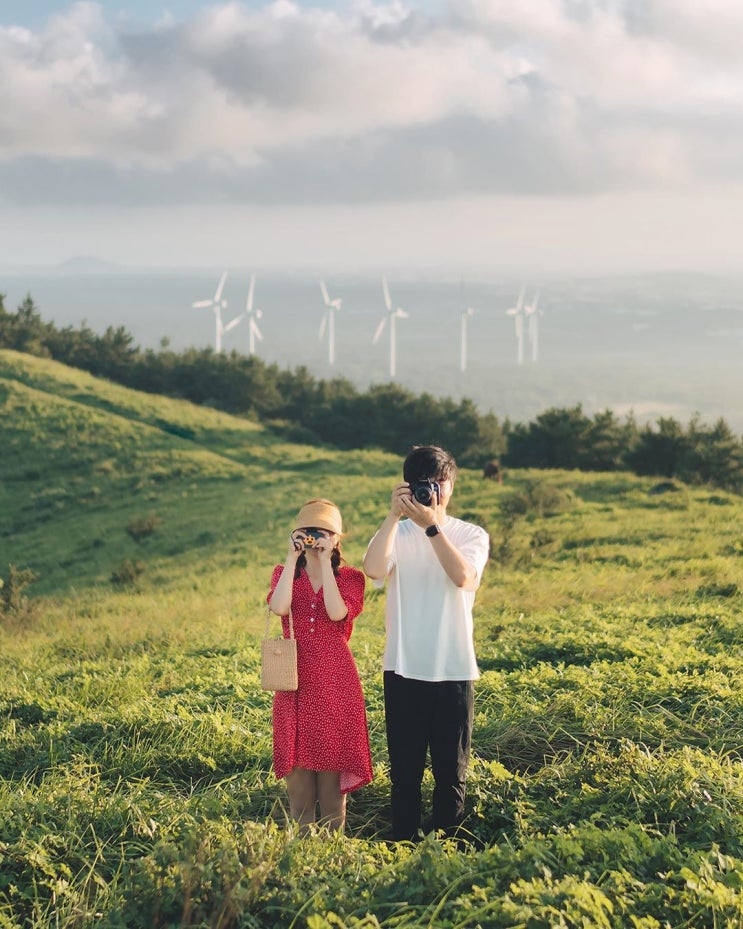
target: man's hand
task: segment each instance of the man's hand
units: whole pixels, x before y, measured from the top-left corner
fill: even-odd
[[[445,510],[434,497],[430,506],[419,503],[413,496],[408,484],[400,484],[395,489],[392,496],[394,512],[396,506],[400,516],[408,517],[424,530],[435,523],[444,522]]]
[[[411,492],[408,483],[403,483],[395,486],[391,496],[391,501],[390,514],[398,519],[407,515],[404,503],[411,498]]]

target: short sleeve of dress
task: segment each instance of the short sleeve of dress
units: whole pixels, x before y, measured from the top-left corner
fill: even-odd
[[[345,567],[341,569],[337,577],[339,592],[348,610],[347,619],[352,621],[363,611],[365,588],[365,575],[358,569]]]
[[[270,589],[265,600],[269,602],[272,596],[284,569],[284,565],[276,565],[273,570],[271,580]]]

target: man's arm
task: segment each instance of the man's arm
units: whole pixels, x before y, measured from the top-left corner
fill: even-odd
[[[435,553],[442,567],[450,579],[458,588],[469,591],[474,591],[479,587],[479,581],[476,569],[452,543],[444,533],[441,532],[430,540]]]
[[[449,578],[458,588],[469,591],[476,590],[479,585],[479,581],[476,567],[456,548],[442,530],[436,535],[430,538],[430,542],[441,566]],[[401,501],[401,508],[404,514],[424,530],[435,524],[440,526],[446,519],[446,509],[438,504],[427,506],[420,503],[411,495]]]
[[[369,544],[363,559],[363,569],[366,575],[373,580],[380,580],[385,578],[397,530],[398,518],[389,513]]]
[[[392,493],[390,511],[377,532],[369,544],[363,560],[363,568],[366,575],[373,580],[380,580],[386,577],[389,563],[397,531],[398,522],[402,514],[402,507],[401,500],[411,493],[408,484],[398,484]]]

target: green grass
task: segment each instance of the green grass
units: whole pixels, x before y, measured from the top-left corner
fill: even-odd
[[[355,565],[384,514],[401,462],[381,452],[351,453],[287,443],[257,424],[177,401],[139,394],[50,362],[0,351],[0,575],[12,564],[35,571],[27,608],[0,618],[0,927],[176,926],[337,928],[743,926],[743,520],[741,498],[699,487],[652,495],[654,481],[628,475],[513,472],[501,487],[465,471],[458,482],[453,511],[487,526],[494,550],[476,603],[476,641],[480,664],[467,822],[477,841],[466,850],[430,837],[418,846],[386,844],[389,787],[381,687],[384,595],[370,588],[352,640],[367,699],[375,777],[370,787],[350,796],[347,836],[300,838],[286,821],[284,788],[271,775],[270,697],[259,689],[259,639],[270,569],[283,558],[290,520],[303,500],[322,493],[338,501],[347,523],[346,556]],[[142,565],[136,584],[115,585],[110,577],[128,560]],[[128,528],[149,522],[152,533],[136,541]],[[504,512],[523,510],[509,526]]]

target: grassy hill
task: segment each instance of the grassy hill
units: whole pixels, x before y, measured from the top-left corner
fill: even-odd
[[[458,483],[453,511],[488,527],[494,548],[476,608],[477,649],[483,676],[478,684],[468,824],[479,842],[465,851],[430,839],[417,846],[386,845],[388,782],[380,673],[385,595],[370,589],[352,641],[366,691],[375,773],[373,785],[350,798],[348,836],[301,839],[284,826],[283,789],[271,775],[270,698],[258,688],[258,642],[270,569],[283,555],[291,519],[304,498],[331,495],[342,508],[349,532],[344,551],[355,564],[384,514],[401,462],[385,453],[345,452],[286,443],[257,424],[177,401],[137,393],[42,359],[0,351],[0,575],[10,564],[35,571],[28,608],[0,618],[0,926],[195,926],[298,927],[739,926],[743,923],[743,630],[743,504],[738,497],[701,488],[654,492],[656,482],[627,475],[513,472],[500,487],[466,471]],[[141,571],[133,584],[112,582],[127,562]]]
[[[352,528],[356,513],[367,511],[374,501],[353,499],[358,478],[369,478],[390,470],[390,457],[347,452],[343,457],[320,448],[283,443],[257,424],[186,403],[138,393],[55,363],[5,351],[0,352],[0,398],[3,412],[2,503],[4,540],[12,539],[12,549],[1,548],[14,562],[27,564],[40,574],[39,590],[56,590],[63,586],[84,587],[105,579],[118,559],[142,553],[127,537],[128,522],[155,513],[162,521],[162,529],[148,542],[147,555],[154,569],[166,568],[176,559],[196,567],[224,549],[260,557],[266,540],[285,528],[300,500],[330,480]]]

